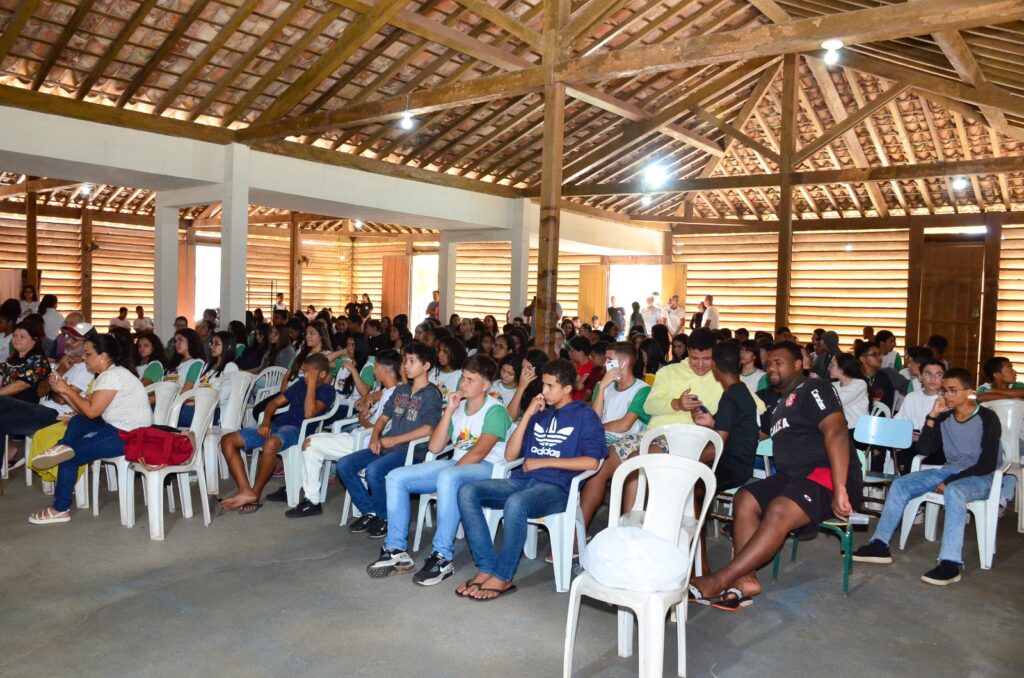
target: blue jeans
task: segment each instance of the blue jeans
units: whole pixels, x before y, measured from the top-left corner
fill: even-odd
[[[102,418],[92,419],[77,414],[68,421],[67,430],[59,443],[70,447],[75,453],[74,457],[58,465],[55,487],[53,509],[59,512],[68,511],[71,505],[74,487],[78,478],[78,468],[97,459],[124,456],[124,444],[118,434],[118,429],[106,422]]]
[[[993,479],[992,474],[984,476],[972,476],[958,480],[946,486],[944,491],[945,514],[939,559],[962,564],[962,553],[966,516],[966,505],[973,501],[988,498]],[[882,514],[872,539],[877,539],[888,545],[893,537],[908,503],[912,500],[934,490],[948,478],[956,473],[957,469],[946,466],[938,469],[927,469],[899,477],[893,483],[886,499]]]
[[[490,478],[492,465],[488,462],[459,465],[453,460],[438,460],[432,462],[397,468],[386,476],[388,531],[384,547],[403,551],[407,550],[411,507],[410,494],[422,494],[437,493],[437,523],[432,545],[432,549],[449,560],[453,557],[454,542],[460,520],[458,501],[458,491],[466,483]],[[421,503],[425,500],[421,495]]]
[[[564,511],[568,501],[568,492],[555,485],[527,478],[518,478],[474,481],[463,485],[458,492],[458,502],[464,528],[474,560],[480,571],[506,582],[513,580],[526,539],[528,518],[537,518]],[[500,548],[496,553],[483,512],[483,508],[500,509],[504,510],[504,529]]]
[[[355,452],[339,459],[336,465],[336,473],[348,492],[354,505],[364,514],[371,514],[387,519],[387,497],[385,479],[389,472],[404,465],[407,452],[407,445],[401,445],[389,451],[385,451],[378,455],[367,449]],[[424,442],[414,448],[414,463],[422,461],[425,457],[428,450]],[[365,469],[365,487],[358,473]]]

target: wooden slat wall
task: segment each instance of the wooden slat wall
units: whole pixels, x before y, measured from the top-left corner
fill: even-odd
[[[1000,272],[998,296],[995,354],[1009,358],[1020,371],[1024,365],[1024,227],[1004,226],[1000,263]],[[983,361],[990,356],[982,356]]]
[[[598,264],[602,261],[600,255],[576,254],[562,251],[559,255],[557,287],[558,291],[557,301],[561,304],[564,316],[575,316],[579,314],[579,291],[580,275],[579,266],[586,264]],[[537,285],[538,253],[536,249],[531,249],[528,282],[528,302],[536,293]],[[519,315],[523,309],[513,309],[512,317]],[[589,319],[580,319],[584,322],[589,322]]]
[[[491,314],[503,322],[509,305],[511,282],[511,242],[474,242],[456,244],[456,261],[455,312],[464,317],[479,318]]]
[[[898,348],[904,347],[907,289],[909,231],[905,230],[810,232],[799,232],[794,235],[790,327],[800,340],[809,341],[814,328],[819,326],[838,332],[842,349],[851,350],[854,339],[861,337],[863,326],[870,325],[877,331],[887,329],[896,335]]]
[[[685,305],[688,320],[706,294],[712,294],[719,309],[721,326],[733,329],[745,326],[753,336],[755,330],[774,331],[775,317],[777,262],[777,233],[743,234],[711,234],[677,235],[673,237],[673,262],[686,264],[687,282]],[[673,291],[663,290],[664,296],[670,296]]]
[[[357,241],[353,244],[350,291],[360,296],[364,293],[368,294],[374,306],[374,316],[378,318],[381,306],[383,263],[383,257],[390,255],[404,255],[406,251],[406,245],[402,242],[361,242]]]
[[[302,254],[309,259],[309,264],[302,266],[302,294],[301,307],[312,304],[318,309],[325,307],[331,308],[336,315],[342,312],[350,294],[352,255],[350,240],[343,237],[329,238],[318,235],[315,240],[309,238],[303,239]],[[283,279],[288,281],[287,270]],[[285,262],[289,261],[286,253]]]
[[[289,309],[292,303],[289,286],[290,239],[286,228],[282,236],[272,236],[249,233],[248,238],[246,275],[247,279],[247,308],[252,309],[259,307],[264,311],[265,317],[269,317],[269,312],[276,300],[276,292],[282,292]]]
[[[75,222],[47,222],[39,221],[38,226],[38,246],[39,268],[42,273],[41,292],[56,295],[59,301],[58,309],[64,314],[81,308],[82,277],[81,264],[81,245],[80,224]]]
[[[93,322],[104,329],[111,318],[115,317],[120,306],[128,306],[132,318],[136,304],[144,306],[146,313],[152,316],[154,299],[154,231],[153,227],[101,224],[93,225],[93,239],[100,246],[93,254]]]

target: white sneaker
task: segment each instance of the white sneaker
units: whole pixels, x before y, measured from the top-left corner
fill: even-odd
[[[925,519],[925,512],[923,507],[920,507],[914,519],[913,524],[916,525],[920,525],[924,523]]]
[[[1008,504],[1008,500],[1001,498],[999,501],[998,517],[1003,517],[1006,511]]]

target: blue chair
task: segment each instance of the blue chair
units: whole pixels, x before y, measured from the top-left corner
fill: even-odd
[[[913,444],[913,423],[907,420],[900,420],[883,417],[866,415],[859,418],[854,433],[854,441],[866,445],[864,465],[864,482],[868,485],[879,485],[891,483],[896,478],[896,473],[878,473],[867,471],[870,460],[869,452],[871,448],[878,448],[890,450],[907,449]]]

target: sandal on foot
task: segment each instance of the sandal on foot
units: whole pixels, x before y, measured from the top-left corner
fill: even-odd
[[[32,459],[32,466],[37,469],[42,470],[48,469],[58,465],[63,462],[73,458],[75,454],[74,450],[66,445],[55,445]]]
[[[463,583],[463,589],[460,593],[457,588],[455,591],[455,596],[462,598],[471,598],[470,594],[472,589],[477,589],[480,587],[480,583],[474,582],[470,579]]]
[[[711,603],[711,606],[717,609],[732,612],[738,611],[743,608],[753,604],[753,598],[744,595],[740,589],[734,587],[728,589],[722,593],[717,601]]]
[[[478,585],[478,591],[485,592],[493,592],[499,594],[493,597],[483,599],[479,598],[471,598],[477,602],[489,602],[500,598],[506,595],[510,595],[514,593],[518,590],[514,584],[505,589],[500,589],[480,587]]]
[[[32,514],[28,519],[31,524],[41,525],[48,524],[66,523],[71,520],[70,511],[58,512],[51,507],[49,507],[38,513]]]
[[[247,515],[252,514],[258,511],[263,505],[262,503],[258,502],[249,502],[239,507],[239,513]]]
[[[689,588],[689,595],[688,602],[707,606],[719,601],[721,597],[719,596],[705,597],[701,591],[694,585],[690,583]]]

